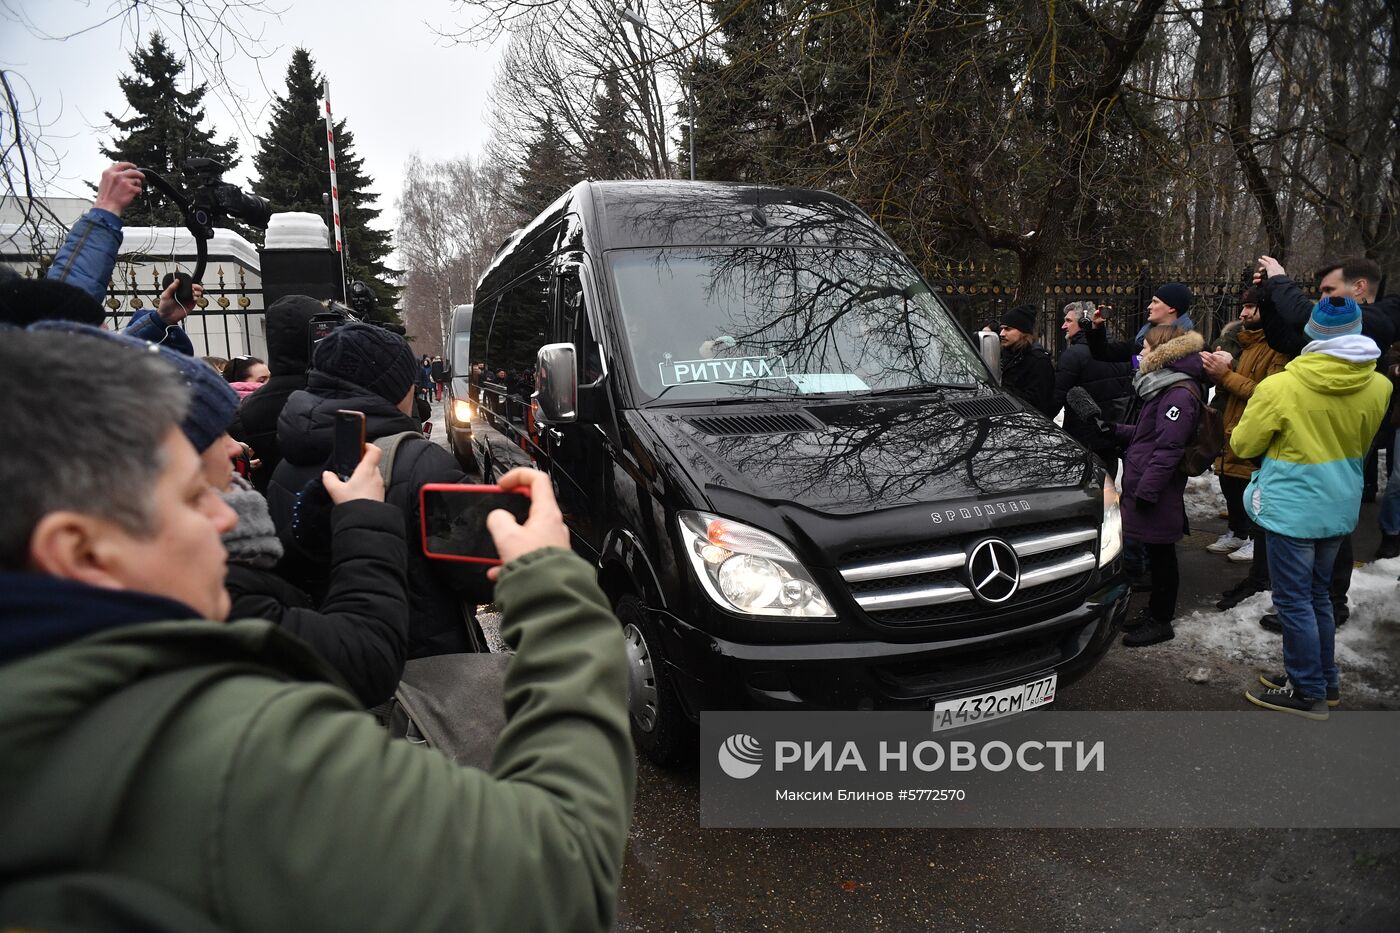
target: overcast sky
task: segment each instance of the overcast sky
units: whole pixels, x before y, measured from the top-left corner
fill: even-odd
[[[227,179],[246,185],[256,134],[266,127],[271,93],[281,93],[290,52],[299,45],[309,48],[318,69],[330,80],[335,117],[346,120],[355,137],[355,149],[374,179],[385,226],[391,228],[405,161],[414,150],[429,160],[479,153],[486,140],[487,98],[499,56],[499,47],[452,45],[435,35],[433,26],[452,27],[455,15],[449,0],[396,0],[392,3],[353,0],[272,0],[271,6],[286,8],[279,16],[248,16],[248,25],[265,28],[262,62],[240,55],[228,65],[232,88],[247,101],[237,104],[228,93],[210,92],[205,107],[221,138],[237,136],[242,161]],[[24,76],[40,102],[39,115],[48,125],[43,134],[60,159],[61,175],[46,193],[90,197],[82,182],[95,179],[106,164],[97,147],[112,138],[105,112],[129,117],[116,78],[131,71],[127,56],[138,39],[118,21],[98,25],[124,2],[110,0],[0,0],[0,66]],[[42,34],[61,36],[89,26],[90,31],[60,41],[44,38],[19,21],[26,17]]]

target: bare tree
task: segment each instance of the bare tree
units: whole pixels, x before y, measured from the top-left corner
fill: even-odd
[[[192,84],[205,84],[224,93],[231,113],[249,129],[245,103],[231,93],[225,67],[233,60],[266,58],[270,53],[264,47],[264,21],[279,14],[282,9],[266,0],[126,0],[103,8],[75,0],[61,2],[13,0],[5,5],[4,16],[35,38],[58,43],[83,34],[101,30],[119,36],[123,52],[141,47],[148,32],[163,33],[181,56]],[[0,167],[4,174],[4,194],[15,198],[21,206],[32,252],[42,253],[47,241],[41,228],[50,225],[62,231],[63,225],[35,199],[57,175],[58,159],[43,135],[47,124],[40,114],[43,100],[17,71],[0,71],[5,99],[0,124]],[[46,22],[61,21],[62,29],[51,29]]]
[[[646,10],[647,26],[623,19],[614,0],[554,0],[550,2],[522,2],[518,0],[489,0],[455,4],[462,22],[449,36],[460,41],[480,41],[507,32],[512,36],[494,89],[495,135],[519,158],[532,131],[541,121],[561,125],[580,150],[588,132],[590,105],[601,94],[604,81],[615,79],[629,108],[629,123],[636,127],[650,177],[671,177],[676,172],[678,139],[670,116],[681,106],[691,63],[704,40],[702,7],[698,3],[652,2]]]
[[[443,336],[449,327],[452,307],[471,301],[477,282],[499,245],[519,221],[508,201],[508,174],[502,162],[489,156],[479,161],[466,157],[428,164],[415,154],[406,167],[403,189],[397,203],[400,214],[397,243],[404,274],[403,315],[406,329],[424,352],[441,353]]]

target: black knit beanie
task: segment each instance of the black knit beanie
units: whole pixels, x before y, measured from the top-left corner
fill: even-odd
[[[1013,328],[1027,334],[1035,334],[1036,314],[1036,309],[1034,305],[1027,304],[1013,307],[1003,313],[1000,322],[1002,326]]]
[[[419,367],[413,352],[404,338],[382,328],[365,324],[353,323],[339,327],[317,344],[312,361],[313,367],[320,372],[348,381],[369,390],[392,404],[397,405],[416,382]]]
[[[1194,298],[1188,287],[1181,283],[1167,283],[1158,287],[1154,293],[1154,297],[1158,298],[1177,312],[1179,316],[1187,314]]]

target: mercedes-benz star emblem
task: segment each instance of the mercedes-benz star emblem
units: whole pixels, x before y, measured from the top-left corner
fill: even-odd
[[[1004,603],[1014,596],[1020,584],[1020,566],[1015,550],[1005,541],[995,538],[989,538],[976,544],[970,552],[966,566],[968,580],[975,595],[984,602],[992,605]]]

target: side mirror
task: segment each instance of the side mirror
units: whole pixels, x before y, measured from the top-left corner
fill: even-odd
[[[999,385],[1001,381],[1001,368],[1000,364],[1001,352],[1000,335],[987,333],[980,330],[975,336],[978,342],[978,349],[981,357],[990,370],[994,381]]]
[[[555,343],[542,346],[537,354],[536,390],[531,397],[538,403],[537,421],[546,425],[573,423],[578,419],[578,396],[576,354],[572,343]]]

